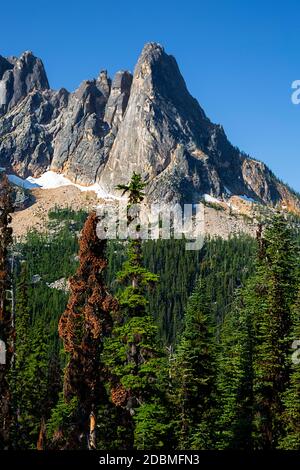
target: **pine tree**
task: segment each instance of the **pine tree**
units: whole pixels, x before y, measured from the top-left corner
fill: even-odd
[[[127,258],[123,265],[123,269],[117,274],[118,281],[126,287],[118,296],[120,309],[119,317],[115,323],[111,338],[106,339],[104,355],[110,380],[110,392],[112,402],[120,408],[119,421],[120,427],[127,429],[126,442],[126,448],[146,449],[162,447],[166,442],[166,437],[169,430],[169,425],[166,418],[167,412],[164,397],[164,385],[166,366],[165,358],[157,340],[158,330],[154,324],[153,317],[146,312],[148,303],[145,295],[148,288],[154,285],[158,280],[157,276],[149,271],[143,266],[142,241],[138,238],[128,241]],[[142,181],[140,175],[134,174],[129,185],[122,185],[117,188],[129,193],[128,204],[128,224],[134,220],[131,211],[133,205],[139,205],[144,198],[143,189],[145,185]]]
[[[6,349],[5,364],[0,363],[0,448],[5,448],[10,444],[9,437],[12,423],[11,396],[8,381],[8,375],[10,368],[13,355],[13,321],[11,309],[7,299],[7,291],[11,288],[10,270],[8,256],[8,248],[12,241],[12,230],[9,226],[11,219],[11,214],[13,211],[13,207],[10,186],[6,175],[0,171],[0,333],[1,347]]]
[[[59,321],[59,334],[63,341],[65,350],[70,355],[64,374],[64,398],[68,404],[74,406],[73,412],[72,425],[57,430],[55,435],[56,445],[65,448],[96,448],[95,423],[98,405],[104,398],[104,392],[101,379],[102,367],[100,356],[104,337],[108,334],[111,328],[111,311],[116,308],[116,302],[107,292],[104,282],[104,271],[107,265],[105,254],[106,241],[98,238],[96,232],[98,220],[96,214],[92,213],[88,218],[81,233],[79,257],[80,265],[75,275],[70,280],[71,293],[67,308]],[[63,408],[61,401],[58,407]],[[54,414],[57,419],[57,409]]]
[[[179,414],[179,418],[176,422],[178,442],[179,449],[213,449],[214,436],[215,404],[215,367],[214,362],[215,346],[213,337],[211,313],[208,300],[206,296],[205,281],[200,278],[188,302],[185,314],[184,329],[174,359],[172,369],[176,387],[175,394],[175,404]]]

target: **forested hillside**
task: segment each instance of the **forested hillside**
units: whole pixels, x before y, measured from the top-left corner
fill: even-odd
[[[23,241],[9,243],[7,270],[11,272],[12,288],[5,304],[13,321],[6,334],[11,336],[11,366],[5,370],[9,408],[1,408],[1,448],[28,449],[248,449],[300,449],[299,411],[299,366],[292,359],[294,341],[299,339],[299,241],[298,220],[277,214],[263,227],[258,227],[257,240],[242,235],[226,240],[208,238],[200,251],[185,251],[185,240],[142,241],[138,239],[124,242],[99,240],[96,235],[97,215],[58,208],[50,213],[48,231],[41,235],[32,230]],[[138,179],[126,187],[127,192],[140,183]],[[143,197],[137,189],[134,202],[139,203]]]

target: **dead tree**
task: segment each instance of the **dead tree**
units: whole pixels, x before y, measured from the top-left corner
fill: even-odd
[[[85,448],[94,449],[96,445],[96,412],[97,406],[103,398],[104,390],[101,381],[101,366],[100,355],[103,339],[109,332],[112,326],[111,313],[116,307],[116,302],[112,296],[108,294],[104,281],[104,271],[107,265],[107,261],[105,257],[106,240],[101,240],[97,237],[96,230],[98,220],[96,214],[92,213],[88,218],[84,226],[80,239],[79,266],[75,275],[70,280],[71,293],[67,307],[59,322],[59,334],[63,341],[65,350],[69,355],[69,361],[65,370],[64,379],[64,397],[68,401],[74,397],[78,398],[78,407],[70,435],[64,448]]]

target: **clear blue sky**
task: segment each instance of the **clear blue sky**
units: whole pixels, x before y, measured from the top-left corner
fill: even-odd
[[[300,132],[300,105],[296,106],[291,103],[291,82],[300,78],[300,58],[299,49],[300,27],[300,0],[271,1],[267,0],[148,0],[111,0],[77,1],[61,0],[41,1],[4,1],[1,6],[1,32],[0,55],[18,55],[25,50],[31,50],[44,61],[51,87],[58,88],[63,86],[70,90],[75,89],[83,79],[96,77],[100,69],[107,69],[111,76],[119,69],[133,70],[138,56],[145,42],[154,41],[161,43],[167,51],[175,56],[191,93],[197,98],[211,120],[222,124],[231,142],[253,156],[266,162],[278,176],[300,191]]]

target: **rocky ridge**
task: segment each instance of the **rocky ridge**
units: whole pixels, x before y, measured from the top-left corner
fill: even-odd
[[[38,176],[48,169],[64,174],[74,182],[88,186],[98,181],[107,192],[113,192],[116,184],[129,181],[133,171],[140,172],[148,183],[147,193],[150,201],[179,202],[198,202],[204,193],[221,198],[230,195],[244,195],[256,201],[271,205],[282,205],[292,210],[299,210],[299,198],[277,179],[265,164],[247,156],[229,142],[222,126],[212,123],[198,103],[189,93],[174,57],[167,54],[159,44],[149,42],[143,49],[133,75],[126,71],[119,71],[112,81],[103,70],[96,79],[84,81],[73,94],[64,89],[56,91],[50,89],[43,63],[30,52],[26,52],[19,58],[5,58],[0,55],[0,164],[21,177]]]

